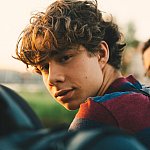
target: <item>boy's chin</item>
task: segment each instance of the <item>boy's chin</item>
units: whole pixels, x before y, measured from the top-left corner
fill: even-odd
[[[63,105],[67,110],[71,111],[79,109],[79,106],[75,105],[73,105],[66,103],[68,104]]]

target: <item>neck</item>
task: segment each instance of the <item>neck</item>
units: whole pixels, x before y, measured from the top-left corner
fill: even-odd
[[[111,84],[112,82],[121,77],[122,77],[121,72],[110,65],[108,64],[106,64],[102,71],[103,73],[103,82],[97,95],[102,96]]]

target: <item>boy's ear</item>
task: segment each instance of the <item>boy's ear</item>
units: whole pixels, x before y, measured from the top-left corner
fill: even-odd
[[[101,41],[99,45],[99,51],[98,55],[100,55],[98,57],[101,69],[102,67],[102,70],[108,61],[109,57],[109,49],[108,45],[105,41]]]

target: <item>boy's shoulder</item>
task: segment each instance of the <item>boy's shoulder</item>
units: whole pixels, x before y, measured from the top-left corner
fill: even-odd
[[[150,93],[150,87],[149,89],[147,88],[138,90],[137,89],[130,91],[119,92],[115,92],[103,95],[104,96],[98,96],[90,98],[95,102],[107,103],[108,101],[110,104],[110,101],[117,101],[117,100],[121,102],[121,100],[123,100],[127,101],[133,99],[139,99],[140,97],[140,100],[150,98],[150,96],[149,91]]]

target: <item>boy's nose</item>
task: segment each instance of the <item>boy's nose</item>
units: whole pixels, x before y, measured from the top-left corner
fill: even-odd
[[[52,65],[48,65],[50,66],[49,69],[49,73],[48,78],[50,86],[51,85],[57,85],[57,84],[65,81],[65,76],[63,71],[63,67],[58,64],[50,64]]]

